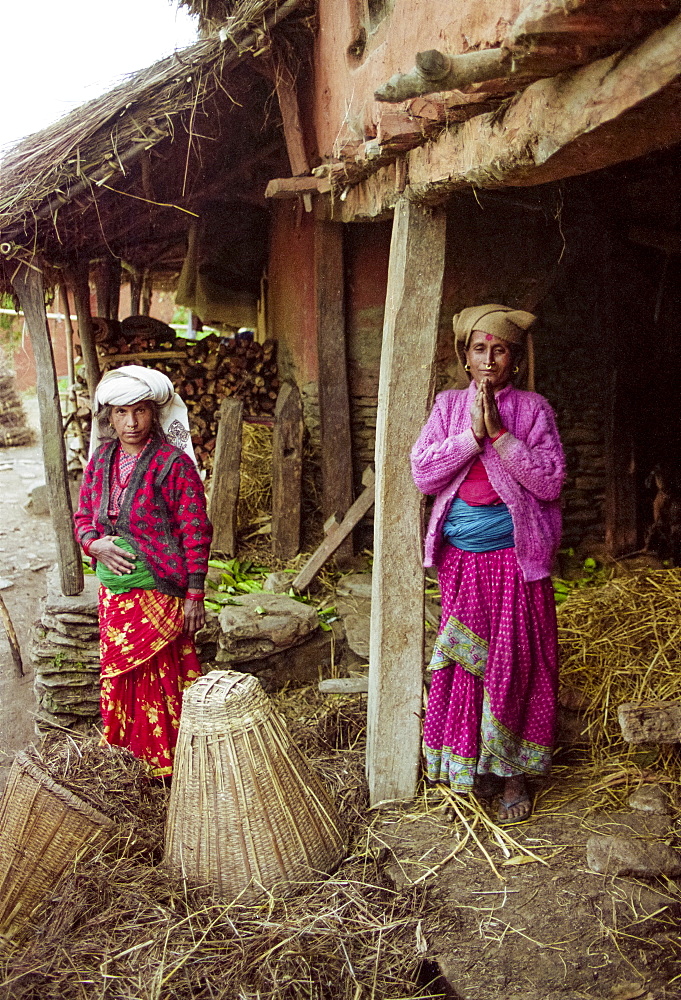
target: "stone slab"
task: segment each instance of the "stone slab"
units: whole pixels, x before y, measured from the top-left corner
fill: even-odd
[[[642,703],[624,703],[618,707],[618,719],[624,740],[635,744],[647,742],[660,743],[673,743],[681,741],[681,702],[663,701]]]
[[[96,576],[88,574],[84,576],[84,589],[80,595],[68,596],[62,594],[58,567],[55,566],[47,575],[47,586],[46,611],[57,614],[63,612],[83,614],[89,614],[98,617],[98,601],[99,581]]]
[[[235,604],[224,607],[218,618],[220,629],[218,640],[220,651],[220,662],[231,663],[242,663],[274,654],[297,645],[319,628],[319,619],[314,608],[284,595],[262,593],[239,595]]]
[[[617,836],[592,835],[587,841],[587,864],[591,870],[600,874],[617,875],[631,875],[639,877],[651,877],[666,876],[672,878],[681,876],[681,854],[663,843],[650,842],[640,839]]]
[[[667,793],[659,784],[644,784],[637,789],[628,797],[628,803],[631,808],[641,812],[662,815],[668,815],[672,813],[671,803]]]
[[[371,599],[372,589],[372,573],[353,573],[341,578],[336,588],[336,593],[346,596],[351,596],[368,599]]]
[[[324,675],[330,672],[332,662],[338,663],[343,654],[344,639],[340,623],[334,622],[331,631],[316,630],[302,642],[285,650],[269,656],[240,663],[236,669],[257,676],[266,691],[271,692],[280,689],[288,684],[301,685],[317,683]],[[216,658],[220,667],[224,668],[226,661],[221,660],[221,649]]]

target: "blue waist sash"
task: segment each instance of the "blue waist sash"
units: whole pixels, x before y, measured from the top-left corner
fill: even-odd
[[[515,546],[512,517],[508,508],[504,503],[481,506],[471,506],[459,497],[455,497],[449,509],[443,527],[443,535],[446,542],[455,547],[465,551],[478,552],[486,552],[501,549],[511,548]]]

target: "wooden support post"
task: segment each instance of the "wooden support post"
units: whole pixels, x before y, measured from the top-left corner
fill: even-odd
[[[321,433],[322,511],[325,519],[336,513],[341,519],[352,504],[353,492],[352,448],[346,354],[343,234],[343,224],[317,220],[315,224],[314,250],[318,370],[318,387]],[[339,557],[352,556],[354,550],[350,535],[337,552]]]
[[[216,551],[229,556],[236,555],[237,541],[237,507],[239,498],[243,403],[235,398],[224,398],[221,404],[219,424],[214,455],[214,463],[210,497],[209,514],[214,530],[212,548]]]
[[[89,266],[85,265],[74,270],[71,276],[71,283],[74,295],[74,301],[78,324],[78,332],[85,369],[85,374],[90,396],[93,400],[96,387],[100,379],[100,367],[95,345],[91,311],[90,306],[90,293],[88,271]]]
[[[376,441],[376,491],[370,649],[367,772],[372,803],[412,797],[416,791],[420,758],[424,620],[424,576],[421,547],[423,504],[410,476],[409,453],[427,416],[431,402],[445,255],[445,212],[430,212],[401,197],[395,208],[389,266],[380,373]]]
[[[140,315],[140,307],[143,279],[143,273],[137,270],[130,272],[130,298],[131,302],[130,309],[130,315],[135,316]]]
[[[119,311],[121,272],[121,264],[120,259],[110,256],[99,261],[96,266],[94,272],[97,303],[97,315],[105,318],[118,319]]]
[[[24,313],[36,362],[37,376],[37,392],[40,416],[43,456],[50,508],[56,543],[62,590],[65,595],[72,596],[81,593],[84,581],[80,549],[75,539],[73,524],[73,513],[68,482],[60,403],[52,347],[46,313],[42,273],[35,268],[22,265],[13,276],[13,285]]]
[[[305,146],[304,137],[298,102],[295,78],[282,56],[276,55],[274,63],[275,86],[281,115],[285,142],[292,174],[298,176],[309,174],[310,166]],[[311,194],[307,191],[303,196],[304,207],[308,213],[312,210]]]
[[[275,558],[288,559],[298,554],[300,543],[302,484],[302,460],[304,427],[302,407],[299,391],[295,385],[286,382],[279,391],[274,416],[272,467],[272,551]]]
[[[153,286],[151,277],[148,271],[145,269],[141,292],[140,315],[149,316],[153,294]]]
[[[68,387],[67,404],[67,411],[71,412],[77,410],[77,401],[76,397],[73,340],[73,327],[71,319],[68,292],[66,284],[62,281],[59,285],[60,304],[64,317],[65,351],[66,351]]]

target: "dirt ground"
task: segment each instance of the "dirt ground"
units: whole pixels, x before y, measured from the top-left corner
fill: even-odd
[[[0,588],[0,594],[6,605],[15,628],[22,653],[24,677],[18,679],[4,629],[0,629],[0,788],[4,787],[8,768],[15,753],[34,739],[34,722],[33,672],[28,653],[30,627],[39,614],[39,602],[46,593],[46,573],[57,557],[50,515],[37,516],[26,513],[23,507],[33,486],[45,481],[42,454],[38,433],[39,421],[36,396],[28,394],[22,398],[29,422],[36,432],[36,443],[30,446],[0,449]]]
[[[681,895],[678,882],[665,878],[638,879],[597,875],[586,864],[586,839],[594,832],[631,834],[681,847],[681,825],[678,810],[667,816],[646,816],[627,808],[627,794],[635,784],[630,761],[610,760],[603,774],[584,762],[589,755],[572,749],[559,758],[551,785],[538,790],[538,809],[532,822],[509,831],[513,840],[501,844],[473,806],[459,803],[459,814],[437,789],[428,791],[408,810],[382,810],[368,833],[374,849],[380,852],[397,888],[428,881],[430,902],[438,913],[437,932],[419,945],[424,957],[424,980],[433,979],[432,993],[448,1000],[597,1000],[668,1000],[681,997],[681,933],[678,929]],[[28,655],[29,630],[46,590],[46,572],[57,555],[49,516],[30,515],[22,509],[31,487],[44,480],[40,444],[0,451],[0,588],[11,617],[22,648],[25,676],[17,679],[6,636],[0,633],[0,788],[4,783],[13,754],[34,739],[32,671]],[[629,786],[610,787],[608,777],[619,769],[630,774]],[[24,400],[31,424],[38,429],[37,402],[29,396]],[[659,777],[666,780],[662,761]]]
[[[639,837],[680,847],[678,812],[665,816],[642,814],[626,807],[628,790],[604,796],[601,782],[584,762],[568,755],[559,758],[552,783],[539,791],[534,820],[507,831],[515,842],[498,843],[498,838],[478,821],[464,846],[467,829],[461,815],[472,827],[476,809],[459,800],[459,817],[439,790],[429,790],[414,809],[384,814],[369,832],[377,847],[385,852],[388,869],[397,886],[406,887],[424,878],[430,885],[430,905],[441,908],[437,931],[427,942],[427,963],[445,1000],[575,1000],[579,998],[609,998],[615,1000],[667,1000],[681,997],[681,940],[678,917],[681,907],[681,890],[677,881],[663,877],[630,878],[599,875],[587,868],[586,840],[593,833]],[[495,817],[491,804],[486,814]]]

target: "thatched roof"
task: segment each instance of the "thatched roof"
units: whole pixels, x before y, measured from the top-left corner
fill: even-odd
[[[264,64],[273,33],[290,54],[300,52],[305,0],[240,0],[218,34],[204,39],[132,76],[104,95],[87,103],[11,149],[0,165],[0,250],[7,269],[35,255],[55,265],[111,253],[135,265],[148,266],[151,246],[158,260],[159,245],[181,242],[191,219],[206,199],[226,196],[257,201],[273,172],[289,173],[277,104]]]

